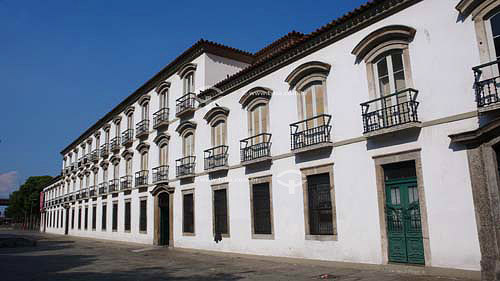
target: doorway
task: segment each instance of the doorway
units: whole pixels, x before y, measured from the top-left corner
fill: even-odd
[[[170,206],[169,197],[170,197],[168,193],[164,192],[158,196],[159,219],[159,236],[158,245],[165,246],[169,246],[170,235],[169,234],[170,225],[169,216],[169,204]]]
[[[68,235],[69,233],[69,207],[67,208],[65,208],[66,213],[65,224],[65,235]]]
[[[425,265],[420,204],[415,164],[414,160],[386,165],[384,167],[385,194],[386,196],[385,209],[387,225],[388,249],[388,254],[389,262],[415,264]]]

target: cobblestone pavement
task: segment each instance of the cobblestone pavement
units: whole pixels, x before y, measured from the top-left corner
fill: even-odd
[[[87,281],[100,280],[315,280],[360,281],[370,280],[377,281],[387,280],[416,281],[449,281],[454,280],[465,281],[469,279],[450,278],[407,274],[378,270],[356,269],[329,265],[324,262],[307,261],[266,257],[262,258],[252,256],[167,249],[145,245],[126,243],[35,233],[24,233],[0,230],[0,238],[9,236],[26,237],[38,240],[36,247],[0,248],[0,281],[27,280],[83,280]]]

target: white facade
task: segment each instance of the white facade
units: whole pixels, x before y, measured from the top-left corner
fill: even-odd
[[[143,92],[136,92],[134,101],[125,101],[62,152],[65,162],[61,179],[45,189],[45,209],[42,229],[52,233],[65,233],[65,224],[55,226],[46,219],[60,209],[66,222],[64,206],[69,207],[68,215],[74,208],[77,221],[79,208],[89,207],[87,230],[77,224],[67,226],[70,235],[154,244],[159,240],[158,194],[170,191],[170,246],[231,252],[374,264],[388,264],[387,232],[382,217],[384,207],[377,180],[377,161],[394,155],[419,154],[421,174],[417,171],[421,205],[423,246],[426,266],[479,271],[481,257],[474,204],[466,150],[457,149],[451,145],[449,135],[477,129],[479,119],[472,89],[474,78],[471,68],[484,62],[478,48],[475,23],[469,18],[458,22],[457,1],[424,0],[409,4],[404,9],[392,12],[341,39],[332,41],[290,62],[250,79],[238,71],[252,67],[251,55],[238,51],[231,51],[243,57],[220,55],[226,48],[203,49],[194,58],[162,70],[167,76],[154,80],[153,86]],[[404,67],[413,88],[418,90],[418,125],[408,130],[393,130],[383,135],[364,134],[360,104],[373,99],[367,64],[364,59],[357,62],[352,50],[373,32],[394,25],[410,27],[416,31],[405,47],[409,58]],[[301,121],[296,91],[286,80],[294,70],[309,62],[322,62],[330,67],[325,79],[326,98],[324,112],[332,117],[330,143],[319,149],[296,154],[291,149],[290,124]],[[333,215],[335,234],[324,238],[307,235],[306,203],[301,176],[304,171],[316,167],[332,167],[333,177]],[[239,141],[250,136],[247,109],[239,102],[243,95],[257,87],[273,90],[268,102],[268,133],[272,134],[271,157],[266,164],[242,165]],[[100,145],[105,144],[105,127],[109,126],[110,140],[115,137],[115,119],[120,116],[120,135],[126,128],[128,107],[133,107],[133,129],[142,120],[140,102],[149,95],[149,127],[147,136],[141,139],[134,135],[132,145],[120,147],[120,151],[98,159],[73,172],[66,169],[70,163],[97,148],[96,132],[100,132]],[[126,150],[133,154],[132,175],[141,170],[141,153],[147,150],[149,175],[146,188],[132,184],[131,190],[77,200],[65,197],[80,191],[80,175],[85,188],[87,174],[90,187],[94,185],[93,170],[97,171],[97,184],[113,180],[113,162],[119,160],[119,177],[126,175]],[[211,148],[212,128],[203,117],[217,106],[229,109],[226,118],[228,155],[227,166],[212,174],[204,169],[204,150]],[[261,177],[270,177],[272,235],[261,240],[252,235],[252,204],[249,180]],[[182,136],[175,130],[184,121],[194,122],[194,155],[196,159],[195,174],[189,178],[179,179],[176,174],[176,160],[184,157]],[[214,243],[213,187],[219,184],[227,185],[227,206],[229,235],[223,235],[221,243]],[[200,96],[193,113],[176,118],[176,100],[183,95],[182,71],[189,63],[194,74],[194,92]],[[169,125],[153,129],[153,113],[161,109],[157,84],[168,82]],[[158,138],[162,133],[168,138],[168,181],[153,181],[153,168],[160,166]],[[186,191],[194,193],[194,233],[183,232],[183,195]],[[140,198],[147,200],[147,230],[140,231]],[[131,230],[125,230],[125,203],[131,201]],[[117,231],[112,230],[112,202],[118,202]],[[221,85],[215,92],[223,94],[214,100],[201,102],[205,94]],[[107,228],[102,230],[102,203],[107,205]],[[95,230],[92,225],[93,205],[97,210]],[[106,181],[103,174],[106,164],[108,172]],[[234,83],[223,81],[229,75]],[[51,203],[59,197],[62,202]]]

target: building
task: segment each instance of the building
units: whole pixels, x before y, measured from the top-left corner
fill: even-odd
[[[61,151],[62,176],[46,188],[42,226],[47,232],[185,248],[373,264],[401,263],[460,270],[481,271],[485,280],[499,280],[500,217],[497,161],[499,136],[498,58],[500,53],[500,1],[451,0],[375,0],[308,34],[292,32],[253,54],[204,40],[193,45]]]

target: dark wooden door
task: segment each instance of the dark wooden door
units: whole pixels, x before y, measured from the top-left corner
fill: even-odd
[[[168,246],[169,244],[170,237],[169,236],[169,227],[170,229],[169,222],[169,195],[165,193],[164,193],[160,195],[159,196],[159,202],[160,224],[160,230],[159,245]]]
[[[425,264],[422,233],[418,191],[416,178],[405,178],[407,179],[389,180],[386,181],[386,211],[387,225],[389,260],[391,262],[418,264]]]

